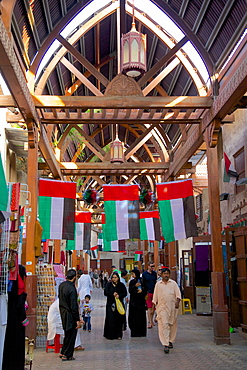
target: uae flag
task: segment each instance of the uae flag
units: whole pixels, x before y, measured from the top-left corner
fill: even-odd
[[[157,197],[160,214],[161,226],[163,235],[167,243],[177,240],[184,239],[190,237],[197,236],[197,229],[195,212],[192,180],[175,181],[157,184]]]
[[[231,162],[225,152],[224,154],[224,163],[225,161],[224,171],[223,182],[226,182],[234,184],[236,183],[238,176],[237,172],[236,172],[234,167],[233,166]]]
[[[103,250],[103,233],[98,233],[98,250],[101,251]]]
[[[94,246],[90,248],[91,256],[92,259],[97,259],[98,257],[98,246]]]
[[[103,251],[108,252],[113,252],[113,251],[117,252],[121,251],[119,252],[125,251],[125,240],[119,240],[111,241],[107,241],[105,235],[106,235],[106,231],[105,229],[106,225],[105,220],[105,214],[102,214],[102,225],[103,247]]]
[[[125,240],[115,240],[117,241],[113,241],[104,243],[104,247],[103,251],[108,252],[124,252],[125,250]]]
[[[160,226],[160,221],[159,212],[156,210],[152,211],[146,211],[140,212],[140,240],[155,240],[160,241],[161,239]]]
[[[139,213],[139,189],[138,185],[123,185],[103,185],[104,195],[104,204],[106,220],[105,231],[105,236],[107,241],[123,240],[127,239],[140,238]]]
[[[91,238],[91,212],[81,212],[77,211],[79,212],[75,212],[74,236],[74,240],[68,240],[67,243],[66,250],[87,250],[90,248]]]
[[[135,251],[134,258],[134,260],[135,262],[142,261],[143,252],[141,251]]]
[[[72,182],[65,182],[53,180],[41,179],[39,181],[39,215],[40,223],[43,229],[42,235],[42,239],[74,240],[75,205],[76,193],[76,183]]]

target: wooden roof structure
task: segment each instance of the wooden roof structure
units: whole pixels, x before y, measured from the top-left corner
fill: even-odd
[[[136,183],[155,190],[155,182],[177,179],[180,175],[191,176],[206,150],[208,163],[208,186],[211,224],[212,262],[213,268],[212,277],[215,343],[229,343],[228,312],[224,297],[224,272],[221,241],[221,221],[219,199],[218,164],[217,141],[222,124],[234,122],[234,109],[246,107],[247,63],[247,36],[246,32],[247,8],[245,0],[110,0],[0,0],[0,71],[10,91],[9,95],[0,95],[0,107],[8,107],[7,120],[24,128],[28,138],[28,189],[32,195],[26,242],[26,266],[29,280],[28,291],[35,287],[35,263],[34,240],[37,211],[38,177],[44,176],[64,180],[78,181],[78,192],[82,192],[89,186],[98,189],[105,183]],[[139,78],[133,79],[122,75],[120,69],[120,35],[130,31],[133,11],[137,29],[147,35],[147,72]],[[116,138],[116,131],[125,148],[125,162],[121,164],[110,163],[109,144]],[[176,250],[175,243],[169,243],[169,264],[174,271]],[[16,138],[9,133],[9,140],[16,144]],[[206,185],[197,181],[198,189]]]
[[[199,150],[205,150],[204,139],[205,130],[211,126],[211,142],[223,121],[231,122],[233,117],[225,118],[244,95],[246,35],[242,40],[234,60],[226,66],[227,57],[243,33],[246,19],[245,2],[240,0],[228,2],[216,1],[155,1],[156,6],[166,14],[177,24],[183,34],[178,40],[159,24],[159,20],[144,12],[139,1],[91,2],[97,4],[95,13],[83,18],[83,11],[93,5],[86,1],[66,0],[33,0],[29,2],[18,0],[2,0],[1,5],[0,39],[1,55],[5,56],[0,63],[1,70],[12,96],[0,96],[0,105],[18,109],[13,113],[8,113],[8,121],[27,124],[30,146],[37,142],[40,152],[45,162],[40,164],[40,176],[51,176],[58,179],[69,178],[74,181],[85,175],[87,180],[80,190],[88,186],[88,175],[101,184],[111,181],[147,183],[146,175],[157,176],[162,180],[176,177],[186,168],[190,170],[189,159]],[[147,57],[148,72],[136,80],[119,74],[120,34],[129,30],[133,10],[138,29],[148,36]],[[109,143],[115,139],[117,125],[120,140],[124,143],[126,163],[122,166],[109,163]],[[186,46],[189,42],[199,52],[208,72],[208,82],[203,79],[203,71],[197,68]],[[79,13],[83,21],[65,34],[66,26],[73,24]],[[55,41],[60,46],[50,52]],[[7,36],[10,31],[12,39]]]

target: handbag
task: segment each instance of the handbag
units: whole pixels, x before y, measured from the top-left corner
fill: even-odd
[[[125,314],[125,310],[122,303],[119,299],[120,298],[115,298],[117,311],[119,312],[119,314],[123,315]]]

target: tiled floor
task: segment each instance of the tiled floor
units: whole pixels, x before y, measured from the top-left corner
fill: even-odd
[[[231,334],[231,345],[224,345],[218,346],[213,343],[212,316],[199,316],[188,314],[179,317],[177,339],[173,349],[168,354],[164,354],[162,346],[159,341],[156,326],[148,330],[148,334],[146,338],[130,338],[129,330],[125,331],[122,341],[109,341],[102,336],[103,331],[105,308],[105,299],[102,289],[95,288],[92,297],[92,302],[95,308],[92,314],[92,333],[82,332],[82,340],[85,351],[75,352],[76,361],[62,362],[54,352],[45,353],[45,349],[41,348],[36,349],[34,359],[33,370],[49,369],[94,370],[132,370],[140,369],[145,370],[158,369],[170,369],[174,370],[181,369],[247,369],[247,341],[242,338],[237,332]]]

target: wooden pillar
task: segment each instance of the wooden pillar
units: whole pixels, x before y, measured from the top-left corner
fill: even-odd
[[[148,241],[145,240],[144,243],[144,253],[143,258],[144,266],[144,270],[148,269],[147,268],[148,262]]]
[[[77,266],[77,252],[78,251],[74,250],[72,252],[72,268],[76,268]]]
[[[37,216],[38,183],[38,146],[36,142],[34,149],[29,147],[28,152],[28,190],[30,195],[29,200],[30,203],[29,208],[31,208],[28,213],[27,222],[26,247],[25,245],[25,265],[27,274],[26,283],[27,300],[29,305],[27,312],[27,316],[29,320],[30,324],[26,328],[26,335],[31,339],[36,339],[36,314],[37,292],[37,278],[35,274],[35,262],[36,264],[35,255],[34,243],[35,233],[35,224]]]
[[[56,263],[60,264],[61,256],[61,241],[59,240],[54,240],[54,261],[55,265]]]
[[[154,241],[154,261],[153,261],[155,265],[155,269],[157,269],[159,261],[159,243],[158,241]]]
[[[171,278],[176,281],[177,280],[176,275],[177,256],[176,247],[176,242],[174,241],[169,243],[168,244],[168,254],[169,268],[171,272]]]
[[[229,324],[228,315],[228,308],[226,302],[225,277],[223,264],[222,243],[222,238],[221,231],[222,227],[221,222],[219,192],[219,172],[218,163],[217,146],[213,148],[210,145],[210,128],[208,128],[206,133],[207,155],[208,183],[209,204],[210,212],[211,235],[212,253],[212,268],[213,270],[211,274],[212,280],[213,319],[214,333],[214,340],[216,344],[230,344]]]

